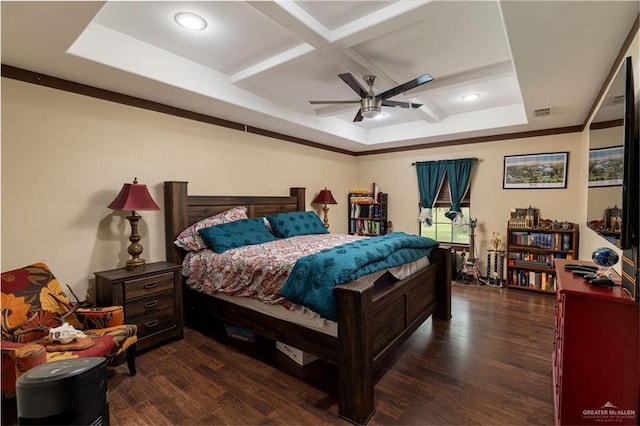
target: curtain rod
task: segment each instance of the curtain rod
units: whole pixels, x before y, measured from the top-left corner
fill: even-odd
[[[479,161],[479,159],[475,157],[464,157],[466,158],[461,158],[451,159],[449,160],[466,159],[470,159],[474,161]],[[415,166],[416,162],[414,162],[410,164],[413,166]],[[447,160],[434,160],[437,161],[449,161]]]

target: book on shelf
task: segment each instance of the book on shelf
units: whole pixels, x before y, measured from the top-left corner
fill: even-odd
[[[524,287],[534,289],[548,291],[556,291],[556,279],[555,274],[548,272],[517,270],[515,269],[511,271],[510,284],[514,286]]]
[[[518,253],[509,253],[507,260],[509,267],[542,267],[553,268],[555,263],[555,259],[559,258],[564,259],[571,260],[575,259],[572,252],[564,254],[558,253],[554,255],[547,254],[525,253],[521,256],[518,256]]]
[[[367,220],[363,219],[352,219],[350,226],[350,232],[355,233],[361,235],[380,235],[380,223],[376,221]]]
[[[350,214],[351,218],[380,218],[380,205],[376,204],[351,204],[351,210]]]
[[[516,266],[538,267],[543,268],[550,268],[553,266],[547,262],[543,262],[534,260],[527,260],[515,259],[513,265]]]
[[[508,265],[515,266],[528,266],[549,267],[553,267],[554,257],[552,254],[546,253],[534,253],[522,251],[516,251],[514,252],[509,252],[508,256],[508,260],[514,260]]]
[[[563,246],[562,240],[563,236],[561,233],[544,233],[525,231],[512,231],[509,236],[511,244],[523,246],[527,246],[545,249],[562,250]]]
[[[351,195],[350,200],[352,203],[371,203],[371,204],[375,202],[373,197],[371,196],[352,196]]]

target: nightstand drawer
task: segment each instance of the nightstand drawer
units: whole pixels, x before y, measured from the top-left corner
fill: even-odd
[[[165,292],[167,293],[154,294],[141,298],[126,302],[125,307],[125,313],[128,319],[135,322],[138,318],[153,314],[159,311],[170,310],[174,309],[174,296],[173,292]]]
[[[139,318],[132,321],[137,327],[137,335],[139,339],[141,339],[149,335],[154,334],[175,326],[176,322],[174,313],[172,309],[169,309],[164,311],[159,311],[154,314]]]
[[[174,273],[167,273],[153,276],[139,279],[125,281],[125,299],[127,300],[160,292],[174,289]]]

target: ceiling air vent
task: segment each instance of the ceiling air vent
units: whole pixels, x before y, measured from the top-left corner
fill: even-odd
[[[535,117],[542,117],[547,116],[551,114],[551,108],[549,107],[545,108],[540,108],[533,110],[534,116]]]
[[[616,96],[611,97],[610,106],[617,105],[624,103],[625,97],[625,95],[620,95]]]

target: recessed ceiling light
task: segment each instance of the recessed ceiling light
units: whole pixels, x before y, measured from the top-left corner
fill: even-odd
[[[466,101],[464,102],[474,101],[478,99],[481,95],[478,93],[470,93],[472,94],[467,94],[461,97],[461,100]]]
[[[207,23],[205,19],[193,13],[187,12],[180,12],[175,15],[175,21],[182,27],[189,30],[198,31],[205,29],[207,27]]]

